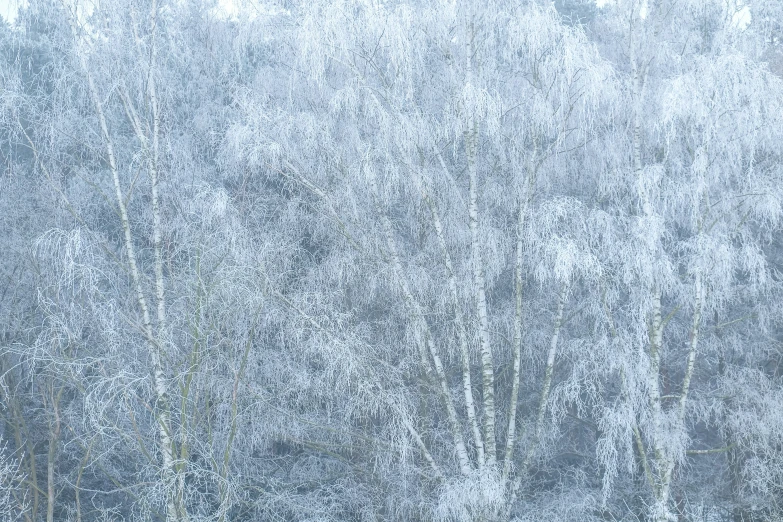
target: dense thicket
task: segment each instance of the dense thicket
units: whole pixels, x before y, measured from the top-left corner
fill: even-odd
[[[511,1],[505,0],[314,0],[305,2],[169,0],[33,0],[0,29],[0,512],[2,520],[157,520],[180,521],[319,520],[459,521],[668,520],[738,521],[783,519],[783,351],[781,347],[783,171],[783,4],[776,0],[748,4],[718,0]]]

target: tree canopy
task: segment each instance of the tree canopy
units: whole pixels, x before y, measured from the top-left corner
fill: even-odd
[[[493,521],[758,521],[783,518],[783,352],[781,348],[783,244],[783,3],[712,0],[484,0],[233,0],[111,0],[30,0],[0,31],[0,516],[10,521]]]

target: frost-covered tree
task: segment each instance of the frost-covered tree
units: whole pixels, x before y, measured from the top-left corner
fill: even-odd
[[[520,496],[559,450],[547,442],[557,440],[558,421],[585,401],[574,381],[590,379],[589,364],[577,355],[583,332],[564,328],[569,319],[596,312],[597,304],[572,306],[571,296],[597,287],[601,270],[593,251],[604,240],[586,224],[601,218],[594,207],[582,204],[580,186],[561,191],[571,178],[579,153],[599,130],[611,72],[580,32],[563,25],[551,7],[490,3],[480,9],[468,4],[331,2],[307,7],[298,37],[303,44],[298,56],[301,97],[278,100],[267,92],[243,96],[246,121],[229,132],[229,153],[258,172],[277,178],[316,209],[307,248],[320,262],[304,276],[274,291],[307,321],[325,317],[314,323],[322,350],[334,351],[333,342],[346,345],[325,361],[346,385],[357,386],[367,394],[366,409],[346,403],[353,415],[383,418],[381,436],[408,447],[397,478],[387,472],[383,479],[399,498],[397,506],[409,506],[410,468],[430,477],[415,485],[430,505],[421,516],[449,519],[508,518]],[[415,515],[401,510],[385,515],[404,519]]]
[[[740,520],[780,518],[783,444],[780,320],[781,100],[779,2],[659,1],[358,0],[281,2],[31,0],[11,26],[3,26],[0,77],[0,434],[8,463],[0,503],[23,520],[422,520]]]
[[[780,114],[776,92],[780,79],[742,52],[738,44],[745,36],[730,5],[719,3],[618,2],[605,8],[606,15],[598,29],[624,41],[626,53],[612,45],[604,46],[626,88],[620,103],[625,109],[614,129],[615,150],[607,168],[611,173],[611,198],[623,203],[613,208],[618,237],[606,305],[617,355],[610,364],[618,382],[614,404],[607,407],[600,425],[605,434],[598,447],[607,471],[603,482],[608,489],[618,468],[618,438],[626,440],[626,462],[638,461],[645,479],[652,518],[659,521],[683,515],[706,498],[712,503],[725,497],[726,488],[716,479],[703,489],[690,481],[689,467],[706,474],[702,461],[728,458],[735,474],[742,466],[734,455],[737,438],[724,431],[729,411],[740,406],[724,388],[731,373],[757,370],[754,352],[766,350],[766,332],[774,331],[775,319],[766,300],[777,293],[776,266],[770,263],[767,245],[780,220]],[[720,505],[731,510],[731,502]]]

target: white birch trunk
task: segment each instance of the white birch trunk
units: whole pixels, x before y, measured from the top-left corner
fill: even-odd
[[[659,379],[660,365],[660,353],[662,346],[662,342],[663,326],[661,308],[661,298],[660,291],[656,287],[653,291],[653,301],[652,320],[649,332],[649,368],[647,379],[649,398],[648,398],[651,411],[653,426],[653,438],[656,455],[661,455],[663,452],[659,442],[663,438],[661,433],[662,415],[662,409]]]
[[[453,435],[457,455],[461,472],[465,474],[470,473],[471,467],[455,406],[449,388],[444,368],[436,348],[428,325],[411,291],[403,270],[392,228],[388,217],[381,207],[378,198],[378,190],[374,175],[369,173],[368,177],[375,201],[376,209],[381,219],[387,244],[395,271],[406,301],[411,312],[414,325],[414,334],[421,353],[428,351],[433,361],[442,399],[446,408]]]
[[[564,282],[558,300],[558,307],[555,319],[554,331],[550,341],[550,345],[547,357],[544,382],[538,410],[537,419],[535,428],[536,432],[536,445],[540,439],[543,429],[543,423],[553,378],[554,365],[560,333],[563,322],[564,308],[567,290],[567,286]],[[525,464],[528,465],[535,449],[533,446],[528,451]]]
[[[689,335],[689,348],[686,369],[678,405],[676,429],[686,430],[685,421],[685,412],[690,385],[694,369],[700,330],[703,301],[703,291],[701,274],[697,274],[695,284],[694,311],[691,329]],[[668,508],[671,484],[675,465],[674,456],[664,454],[660,467],[662,471],[659,488],[657,494],[655,514],[658,522],[664,522],[673,518]]]
[[[476,151],[477,129],[471,117],[471,130],[465,134],[470,181],[469,206],[469,220],[471,239],[474,295],[476,303],[479,322],[481,349],[482,371],[482,383],[484,418],[484,440],[486,463],[491,466],[496,462],[495,413],[494,388],[494,367],[492,350],[489,333],[488,317],[485,288],[485,278],[479,237]]]
[[[652,425],[651,430],[651,436],[658,478],[651,484],[655,500],[653,514],[657,521],[668,520],[668,485],[664,494],[663,478],[668,472],[670,465],[670,458],[668,450],[660,444],[665,437],[662,431],[663,415],[661,400],[659,377],[660,369],[660,353],[662,346],[663,323],[662,319],[660,290],[656,287],[653,291],[653,301],[652,318],[649,328],[649,365],[647,377],[648,397]],[[637,442],[640,451],[645,450],[640,436]],[[646,463],[646,453],[644,459]]]
[[[463,391],[468,419],[472,429],[474,442],[476,449],[479,468],[483,467],[485,462],[484,446],[476,412],[472,388],[472,381],[470,367],[470,359],[467,339],[460,309],[456,279],[451,258],[446,243],[442,223],[437,209],[426,188],[421,184],[422,195],[429,207],[445,268],[450,293],[453,301],[455,326],[457,330],[458,340],[462,366],[462,377]]]
[[[137,302],[142,315],[142,326],[152,361],[152,374],[154,387],[157,397],[155,414],[158,421],[158,429],[164,479],[167,511],[167,519],[180,520],[180,509],[178,509],[175,487],[176,468],[172,448],[170,414],[166,381],[162,363],[163,348],[155,339],[149,311],[142,287],[127,210],[120,182],[118,165],[115,156],[113,142],[110,135],[102,105],[92,76],[87,65],[86,58],[83,52],[79,52],[80,64],[88,82],[88,87],[104,140],[121,220],[130,273],[135,287]],[[78,50],[79,40],[76,22],[72,15],[69,20],[75,44]],[[70,9],[63,3],[65,10]]]
[[[522,467],[512,485],[510,498],[506,505],[505,520],[510,519],[511,511],[518,495],[518,491],[525,473],[530,464],[539,443],[543,429],[543,424],[546,408],[551,387],[558,342],[563,322],[565,301],[568,287],[564,282],[558,297],[558,306],[555,318],[554,327],[547,356],[544,381],[538,408],[534,437],[527,451]]]
[[[480,349],[482,364],[482,385],[484,424],[484,446],[487,465],[492,466],[496,463],[497,456],[495,427],[494,368],[492,349],[489,335],[488,316],[485,291],[485,279],[479,237],[477,163],[478,125],[472,108],[468,108],[466,127],[464,136],[469,175],[469,224],[471,236],[472,265],[474,294],[479,322]],[[465,45],[466,57],[466,80],[469,85],[473,82],[473,68],[472,59],[474,51],[474,40],[475,35],[472,18],[471,18],[468,37]]]
[[[526,198],[520,197],[520,201],[518,213],[516,255],[515,264],[515,303],[514,342],[514,354],[512,374],[512,390],[509,408],[509,416],[502,476],[504,482],[509,478],[516,434],[516,419],[521,373],[520,375],[522,345],[523,277],[522,273],[523,265],[523,238],[525,214],[527,210],[530,194],[528,193]]]
[[[156,42],[157,30],[157,0],[153,0],[150,17],[151,33],[151,39],[150,66],[148,82],[148,88],[153,126],[152,130],[151,149],[148,155],[150,177],[153,220],[153,240],[155,263],[155,277],[159,342],[165,343],[166,332],[165,291],[163,272],[161,221],[158,186],[159,178],[159,148],[160,116],[156,88],[155,75],[157,63],[157,47]]]

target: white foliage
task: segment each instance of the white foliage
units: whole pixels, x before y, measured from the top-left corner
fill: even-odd
[[[20,462],[15,456],[10,454],[7,442],[0,436],[0,518],[8,522],[14,522],[21,519],[23,514],[29,502],[20,486],[25,479],[22,473]]]
[[[783,84],[749,49],[746,37],[765,21],[766,6],[752,5],[753,22],[742,32],[735,17],[747,7],[719,1],[584,3],[588,20],[565,23],[566,2],[318,0],[292,3],[287,11],[249,2],[229,20],[184,1],[163,6],[157,70],[149,70],[151,37],[134,2],[96,5],[87,27],[95,38],[58,41],[57,16],[29,30],[25,46],[53,38],[48,67],[32,74],[35,52],[19,70],[2,73],[2,191],[14,177],[14,190],[46,193],[35,233],[21,232],[28,223],[11,195],[1,199],[23,244],[7,239],[2,246],[34,253],[9,307],[23,325],[0,354],[10,384],[32,422],[33,462],[40,461],[52,413],[40,386],[63,387],[67,405],[57,466],[58,510],[75,487],[69,467],[94,442],[84,489],[116,480],[98,475],[102,465],[123,484],[89,490],[98,505],[133,490],[129,508],[94,507],[95,519],[148,518],[164,504],[166,486],[160,475],[157,412],[149,377],[152,341],[139,325],[138,290],[131,283],[112,205],[101,198],[106,188],[104,141],[113,140],[141,275],[138,285],[153,313],[165,287],[166,321],[151,313],[152,331],[166,323],[164,369],[174,440],[185,479],[183,493],[191,520],[499,520],[552,520],[631,519],[645,510],[659,519],[672,516],[675,495],[685,498],[688,513],[706,518],[747,495],[771,510],[783,482],[779,364],[781,175]],[[149,152],[133,141],[121,89],[137,104],[145,132],[150,125],[148,79],[155,79],[161,98],[162,285],[158,285],[148,180],[137,172]],[[497,447],[506,442],[512,382],[520,381],[516,441],[507,472],[480,463],[468,406],[472,392],[483,429],[488,376],[494,378]],[[59,57],[86,46],[108,129],[101,129],[84,103],[85,78]],[[714,464],[708,477],[695,476],[726,454],[688,451],[725,443],[732,450],[730,471]],[[466,194],[476,188],[479,240],[473,245]],[[562,289],[564,314],[553,337],[552,300]],[[480,256],[486,285],[477,293],[471,267]],[[477,373],[483,333],[494,360]],[[454,467],[460,435],[466,440],[468,466]],[[735,498],[723,498],[737,469],[741,490]],[[3,260],[2,295],[16,279]],[[638,473],[644,456],[654,484]],[[519,375],[512,375],[518,345],[522,350]],[[28,52],[14,39],[8,53]],[[422,336],[433,344],[419,352]]]
[[[504,505],[506,498],[505,486],[496,469],[487,467],[483,470],[475,471],[468,475],[452,479],[442,486],[435,514],[437,520],[445,522],[471,522],[475,520],[493,520]]]
[[[621,470],[631,474],[634,464],[633,436],[634,418],[634,413],[631,408],[629,401],[620,401],[619,403],[610,407],[604,407],[599,419],[598,425],[602,435],[596,443],[596,456],[603,467],[602,486],[602,503],[606,504],[612,495],[614,484]]]
[[[529,244],[535,245],[537,262],[534,271],[536,278],[540,281],[556,281],[566,284],[581,278],[592,281],[601,275],[601,266],[590,245],[587,224],[589,212],[579,201],[568,198],[554,198],[544,202],[535,214],[534,220],[529,227]]]

